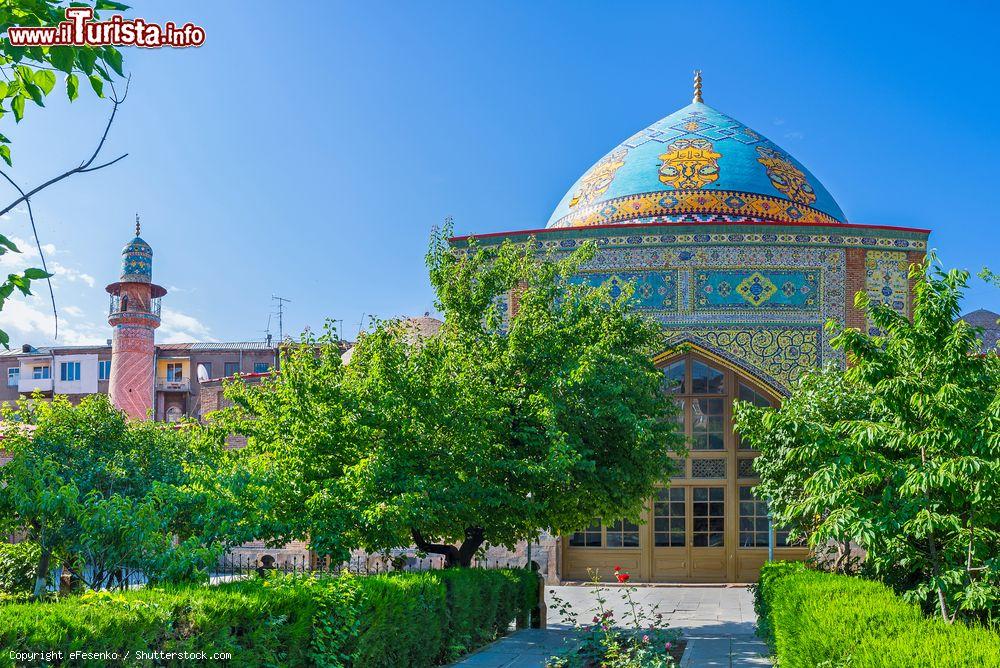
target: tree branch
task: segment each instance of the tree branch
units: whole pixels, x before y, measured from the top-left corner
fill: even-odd
[[[28,214],[36,246],[40,256],[43,270],[49,275],[44,252],[39,238],[30,200],[26,197],[22,188],[8,175],[4,172],[0,171],[0,173],[22,196],[27,206]],[[50,275],[46,279],[50,295],[54,320],[54,340],[58,338],[58,315],[54,295],[54,291]]]
[[[103,133],[95,150],[91,156],[77,167],[68,170],[52,178],[27,192],[18,188],[22,195],[0,211],[0,216],[6,214],[19,204],[28,200],[34,195],[48,187],[65,179],[75,174],[92,172],[114,164],[128,155],[126,153],[111,161],[95,167],[91,167],[103,148],[116,115],[119,106],[124,103],[127,97],[130,78],[129,76],[124,93],[119,97],[112,84],[112,93],[110,97],[113,107]],[[13,183],[7,175],[3,174],[7,179]]]
[[[127,153],[105,163],[91,167],[103,148],[116,115],[119,106],[126,100],[131,77],[126,80],[126,86],[122,96],[118,95],[113,83],[110,83],[112,91],[110,98],[112,102],[112,110],[98,144],[91,156],[77,167],[66,171],[27,192],[4,171],[0,169],[0,175],[21,195],[0,212],[1,217],[22,202],[26,204],[33,235],[41,260],[43,270],[48,274],[46,258],[39,237],[31,203],[31,197],[46,188],[75,174],[80,174],[92,172],[108,167],[127,157]],[[51,276],[47,280],[54,320],[54,332],[53,339],[58,339],[58,316]]]

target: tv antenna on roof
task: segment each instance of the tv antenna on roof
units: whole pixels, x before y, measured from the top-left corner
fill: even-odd
[[[277,309],[279,332],[279,344],[284,342],[283,329],[283,306],[285,302],[291,303],[290,299],[272,295],[272,300],[277,302]]]
[[[264,331],[265,337],[265,341],[270,347],[272,338],[270,327],[271,327],[272,314],[269,313],[266,326]]]

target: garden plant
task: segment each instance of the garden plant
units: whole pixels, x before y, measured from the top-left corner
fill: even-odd
[[[677,665],[685,647],[680,631],[667,628],[658,605],[648,607],[634,600],[637,588],[629,584],[630,573],[616,566],[614,573],[618,586],[601,583],[599,571],[592,570],[589,591],[594,601],[593,608],[584,613],[579,613],[553,590],[549,591],[553,610],[565,621],[572,624],[575,632],[566,651],[549,659],[546,664],[550,668],[587,668],[599,666],[603,668],[668,668]],[[612,598],[617,596],[626,609],[625,613],[616,619]]]
[[[950,624],[959,618],[995,621],[1000,617],[1000,420],[1000,357],[993,353],[981,354],[976,330],[957,317],[969,274],[961,271],[945,272],[918,265],[911,268],[914,291],[911,317],[886,306],[873,304],[861,293],[856,304],[868,314],[872,330],[843,329],[832,343],[846,354],[849,365],[846,372],[831,368],[808,375],[776,411],[738,404],[734,416],[740,435],[762,453],[753,463],[761,478],[757,494],[768,499],[776,522],[807,538],[811,548],[840,545],[840,555],[831,563],[836,571],[851,563],[847,556],[852,546],[863,549],[862,573],[885,583]]]

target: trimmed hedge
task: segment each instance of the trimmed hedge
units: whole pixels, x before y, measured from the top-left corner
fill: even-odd
[[[134,653],[138,651],[232,653],[231,666],[352,666],[361,667],[430,666],[445,662],[506,632],[508,625],[535,604],[538,577],[526,570],[455,570],[360,577],[277,576],[209,586],[141,589],[123,593],[91,593],[51,603],[0,605],[0,647],[17,652],[72,651]],[[106,659],[70,661],[78,666],[104,666]],[[0,657],[0,667],[15,665],[6,651]]]
[[[809,570],[801,563],[778,562],[764,565],[755,595],[759,632],[769,644],[782,668],[849,665],[853,668],[872,668],[914,666],[969,667],[1000,666],[1000,634],[984,628],[969,627],[959,622],[949,625],[938,619],[926,617],[917,606],[903,601],[892,590],[880,583],[859,578]]]

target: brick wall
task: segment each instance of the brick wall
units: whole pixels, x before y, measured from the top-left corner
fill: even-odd
[[[907,261],[909,265],[920,264],[924,262],[926,255],[924,252],[918,251],[909,251],[906,255]],[[913,302],[916,279],[911,277],[908,284],[908,289],[907,312],[910,317],[913,313]]]
[[[858,329],[862,331],[866,331],[866,317],[863,311],[854,307],[854,296],[859,292],[864,292],[866,287],[865,249],[861,248],[845,248],[846,258],[845,297],[845,323],[847,327]]]

